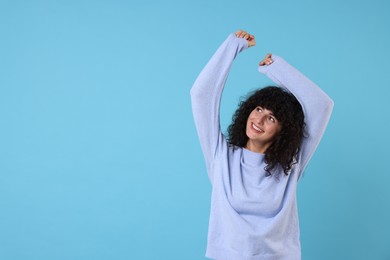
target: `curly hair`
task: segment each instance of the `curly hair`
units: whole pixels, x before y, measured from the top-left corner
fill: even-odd
[[[304,136],[304,115],[302,107],[294,95],[283,88],[273,86],[269,86],[248,94],[250,96],[245,100],[241,100],[237,109],[232,118],[232,122],[228,128],[227,140],[230,145],[241,147],[245,147],[249,139],[246,132],[247,121],[250,113],[258,106],[262,107],[273,112],[274,115],[281,124],[282,128],[280,132],[273,142],[268,148],[265,153],[265,159],[266,165],[265,169],[267,177],[271,175],[272,170],[280,166],[283,170],[285,175],[288,175],[292,167],[298,161],[298,154],[302,140]]]

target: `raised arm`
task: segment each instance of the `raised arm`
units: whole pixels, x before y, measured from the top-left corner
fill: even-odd
[[[299,155],[299,163],[302,173],[318,145],[324,133],[332,111],[334,103],[330,97],[313,82],[284,60],[282,58],[275,55],[268,54],[264,60],[260,62],[259,71],[264,74],[277,84],[288,89],[298,100],[302,105],[305,117],[306,128],[305,131],[308,136],[304,138]]]
[[[226,142],[220,130],[219,111],[222,92],[232,64],[238,53],[247,48],[255,44],[254,37],[240,30],[239,32],[230,34],[226,40],[221,45],[201,72],[190,91],[192,104],[192,109],[196,126],[202,150],[205,158],[207,170],[211,181],[213,176],[210,176],[210,165],[215,156],[218,146],[222,142]]]

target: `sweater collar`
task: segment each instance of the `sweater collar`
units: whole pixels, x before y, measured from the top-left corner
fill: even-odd
[[[265,154],[259,153],[254,152],[249,150],[245,148],[242,148],[242,155],[243,163],[252,166],[260,166],[263,164],[265,156]]]

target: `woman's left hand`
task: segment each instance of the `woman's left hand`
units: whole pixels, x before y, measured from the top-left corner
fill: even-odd
[[[259,66],[269,65],[273,63],[273,61],[271,57],[272,57],[272,54],[268,53],[264,59],[259,63]]]

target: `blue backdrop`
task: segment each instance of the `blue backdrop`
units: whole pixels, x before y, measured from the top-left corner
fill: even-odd
[[[257,72],[257,64],[268,51],[280,55],[323,88],[335,101],[334,112],[325,135],[300,184],[298,193],[303,259],[338,259],[343,260],[390,259],[389,239],[390,227],[390,178],[388,166],[390,91],[389,83],[383,80],[390,74],[390,15],[390,2],[385,0],[357,1],[268,1],[258,0],[236,1],[173,1],[22,1],[0,0],[0,259],[11,260],[81,259],[190,260],[204,259],[209,211],[210,186],[192,118],[189,91],[197,75],[229,33],[243,28],[256,36],[257,46],[242,53],[233,66],[222,101],[221,124],[225,130],[240,98],[249,91],[270,84],[270,80]]]

